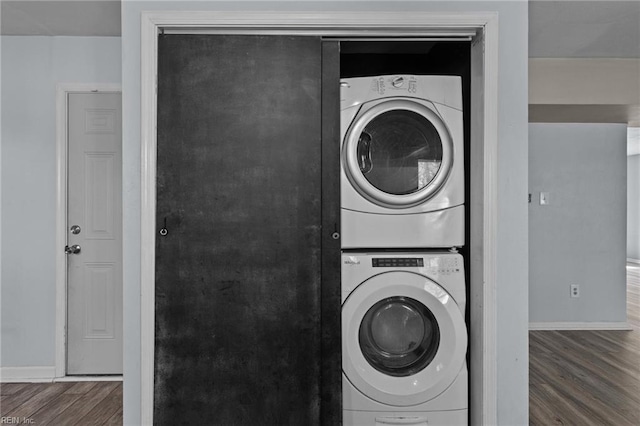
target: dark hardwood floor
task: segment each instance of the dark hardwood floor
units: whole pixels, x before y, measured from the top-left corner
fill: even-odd
[[[640,265],[629,265],[627,269],[628,293],[628,321],[634,330],[628,331],[533,331],[529,333],[530,345],[530,425],[633,425],[640,426]],[[23,424],[42,425],[122,425],[122,382],[63,382],[59,383],[0,383],[0,417],[18,418]]]
[[[533,331],[529,332],[530,354],[530,398],[530,425],[640,425],[640,265],[627,264],[627,313],[631,331]]]
[[[44,425],[65,426],[77,425],[81,426],[94,425],[122,425],[122,382],[104,381],[100,382],[71,382],[49,383],[0,383],[0,414],[5,424],[14,424],[40,426]]]

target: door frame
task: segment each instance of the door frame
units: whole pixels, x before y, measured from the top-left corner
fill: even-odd
[[[67,343],[67,257],[63,249],[67,242],[68,188],[68,95],[79,93],[122,93],[121,84],[101,83],[57,83],[56,88],[56,192],[55,251],[56,273],[55,277],[56,295],[55,340],[55,378],[66,377]]]
[[[471,321],[475,326],[470,331],[470,424],[495,424],[497,420],[496,260],[498,105],[498,12],[468,12],[446,13],[418,12],[285,12],[171,11],[149,12],[144,10],[141,14],[141,295],[140,307],[141,335],[140,381],[141,424],[153,424],[155,309],[155,256],[157,83],[158,34],[171,31],[176,33],[301,35],[335,37],[361,36],[376,37],[431,37],[474,33],[471,43],[471,118],[471,161],[470,242],[470,284],[474,289],[469,300]]]

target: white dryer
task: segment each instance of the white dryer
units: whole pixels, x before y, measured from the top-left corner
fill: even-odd
[[[464,203],[464,150],[462,89],[460,76],[447,76],[388,75],[341,79],[341,229],[342,248],[430,248],[464,246]]]
[[[344,426],[390,424],[417,425],[466,425],[468,421],[468,376],[466,360],[467,344],[467,330],[465,322],[465,285],[463,259],[459,254],[446,252],[418,253],[346,253],[342,254],[342,357],[343,379],[343,422]]]

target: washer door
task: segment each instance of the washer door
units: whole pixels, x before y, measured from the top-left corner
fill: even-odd
[[[438,284],[424,276],[410,272],[396,271],[379,274],[369,279],[356,288],[343,303],[342,313],[343,335],[343,372],[355,387],[366,396],[381,403],[397,406],[412,406],[431,400],[451,385],[459,373],[466,356],[467,342],[467,332],[463,316],[453,298]]]
[[[436,113],[424,105],[406,98],[391,98],[372,107],[356,118],[345,136],[343,147],[343,164],[346,174],[354,188],[364,197],[375,204],[392,208],[408,208],[424,202],[436,194],[446,181],[453,164],[453,142],[447,127]]]

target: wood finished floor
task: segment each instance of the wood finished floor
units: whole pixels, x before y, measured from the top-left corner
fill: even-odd
[[[627,264],[627,314],[632,331],[530,331],[529,336],[530,351],[529,390],[530,425],[640,425],[640,265]]]
[[[530,345],[530,425],[640,425],[640,265],[630,265],[627,269],[628,297],[628,319],[633,331],[533,331],[529,333]],[[122,382],[66,382],[37,384],[21,383],[0,383],[0,417],[10,417],[29,420],[31,425],[122,425]]]
[[[6,424],[14,424],[39,426],[46,425],[60,426],[117,425],[122,425],[122,382],[71,382],[49,383],[0,383],[0,414]]]

